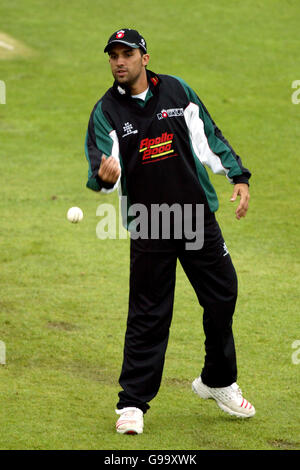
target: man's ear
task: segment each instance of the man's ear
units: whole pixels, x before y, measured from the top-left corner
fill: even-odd
[[[149,54],[144,54],[142,58],[142,62],[143,66],[147,66],[149,62],[150,58]]]

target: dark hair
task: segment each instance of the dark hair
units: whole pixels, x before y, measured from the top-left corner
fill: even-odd
[[[138,49],[140,52],[141,56],[145,55],[146,54],[143,50],[143,49],[139,47]],[[110,56],[111,51],[109,50],[107,51]],[[135,49],[134,47],[133,51]]]

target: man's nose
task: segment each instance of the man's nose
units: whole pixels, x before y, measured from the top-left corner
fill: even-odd
[[[117,67],[118,65],[119,67],[124,65],[125,61],[124,62],[124,58],[123,56],[119,56],[117,59],[116,63]]]

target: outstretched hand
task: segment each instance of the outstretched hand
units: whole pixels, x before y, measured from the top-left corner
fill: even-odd
[[[248,185],[244,183],[234,184],[234,190],[232,196],[230,200],[232,202],[236,201],[237,197],[240,196],[240,199],[239,204],[235,212],[236,216],[238,220],[242,217],[245,217],[248,209],[249,201],[250,198],[249,189]]]

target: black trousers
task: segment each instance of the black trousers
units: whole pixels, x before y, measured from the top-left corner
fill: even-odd
[[[123,363],[119,382],[123,390],[119,394],[118,409],[129,406],[138,407],[145,413],[149,407],[149,403],[158,392],[161,381],[172,316],[175,284],[176,264],[178,258],[194,289],[200,304],[203,308],[203,325],[205,336],[205,355],[204,366],[201,373],[202,381],[207,385],[213,387],[225,387],[236,381],[237,373],[235,348],[232,327],[232,318],[235,308],[237,293],[237,278],[230,256],[227,251],[221,231],[214,216],[205,225],[204,244],[201,250],[185,250],[185,240],[131,240],[130,263],[130,282],[129,309],[125,339]]]

